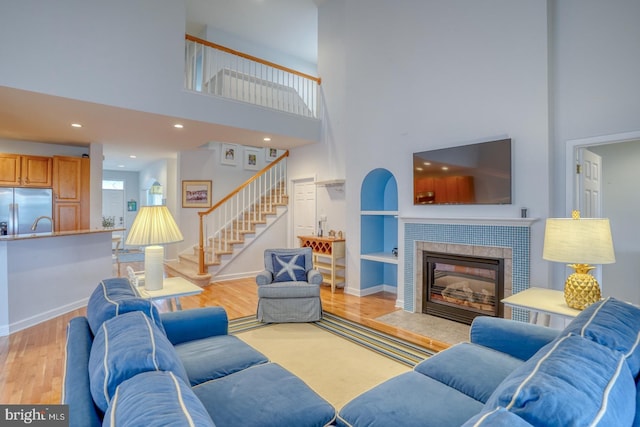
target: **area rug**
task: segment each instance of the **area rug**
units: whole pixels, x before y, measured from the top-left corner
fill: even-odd
[[[410,370],[413,365],[432,354],[428,350],[329,315],[325,315],[322,321],[314,323],[261,324],[250,318],[246,318],[230,322],[230,332],[265,355],[273,362],[279,364],[299,377],[314,390],[338,409],[361,393],[390,378]]]
[[[432,339],[453,345],[462,342],[469,341],[469,325],[456,322],[438,317],[420,313],[412,313],[400,310],[375,318],[376,321],[407,330]]]

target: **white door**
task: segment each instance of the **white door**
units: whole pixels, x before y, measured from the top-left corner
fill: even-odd
[[[578,163],[580,166],[580,172],[578,175],[578,195],[579,201],[578,205],[583,218],[597,218],[602,217],[602,184],[601,180],[602,172],[602,157],[584,148],[578,148]]]
[[[315,234],[316,214],[316,186],[313,178],[300,179],[293,182],[293,203],[292,225],[293,229],[291,247],[299,247],[299,242],[297,236],[305,235],[307,236]]]

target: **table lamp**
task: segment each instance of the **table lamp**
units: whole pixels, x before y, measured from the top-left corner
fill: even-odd
[[[596,267],[588,264],[607,264],[615,262],[615,258],[609,220],[601,218],[589,218],[581,219],[578,211],[573,211],[572,218],[549,218],[546,222],[543,255],[544,260],[568,263],[575,271],[565,281],[564,295],[567,305],[572,308],[581,310],[601,299],[600,288],[596,279],[589,272]]]
[[[163,276],[164,248],[162,244],[178,242],[185,240],[171,214],[166,206],[143,206],[140,209],[129,232],[126,242],[127,245],[134,245],[145,246],[145,259],[144,263],[145,273],[145,289],[150,290],[158,290],[163,288]]]

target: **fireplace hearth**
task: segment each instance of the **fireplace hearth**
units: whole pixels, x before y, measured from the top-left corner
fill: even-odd
[[[486,316],[503,317],[503,305],[501,301],[504,295],[504,259],[424,251],[422,259],[423,294],[422,309],[423,313],[445,318],[463,323],[470,324],[476,316]]]

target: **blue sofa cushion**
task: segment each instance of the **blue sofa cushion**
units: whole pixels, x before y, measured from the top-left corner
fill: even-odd
[[[174,348],[160,329],[142,312],[136,311],[120,315],[104,322],[95,337],[91,349],[88,368],[90,375],[90,384],[91,394],[97,406],[104,412],[112,398],[118,385],[137,374],[148,371],[171,371],[188,384],[188,378],[184,368]]]
[[[484,347],[470,343],[461,343],[440,352],[418,364],[414,369],[415,371],[428,376],[465,394],[483,403],[487,400],[500,383],[515,369],[523,364],[523,361],[500,352]]]
[[[90,296],[87,307],[87,316],[92,333],[96,335],[98,330],[103,322],[112,318],[118,315],[133,311],[140,311],[146,314],[163,332],[164,329],[160,320],[159,312],[153,303],[149,300],[138,297],[135,291],[132,287],[128,279],[124,278],[103,279]]]
[[[272,256],[272,262],[274,270],[273,278],[273,282],[306,281],[307,276],[305,266],[305,258],[304,254],[287,255],[274,253]]]
[[[260,427],[305,426],[327,426],[335,419],[335,409],[297,377],[277,364],[268,363],[255,366],[224,377],[201,384],[193,388],[195,394],[202,402],[216,425],[225,426]]]
[[[104,417],[103,427],[117,426],[122,427],[135,427],[168,425],[183,426],[215,427],[206,410],[190,388],[179,378],[170,372],[153,371],[139,374],[119,385]]]
[[[569,335],[560,338],[542,348],[539,352],[509,375],[500,385],[486,403],[486,410],[504,407],[535,426],[596,425],[608,425],[615,426],[630,425],[634,417],[635,399],[635,384],[623,355],[591,341],[575,335]]]
[[[228,335],[222,335],[179,344],[175,346],[176,351],[182,362],[192,386],[214,379],[222,377],[247,368],[251,366],[268,362],[267,357],[236,337]]]
[[[606,299],[593,304],[584,310],[565,328],[563,335],[571,333],[584,337],[614,350],[622,352],[627,358],[632,375],[636,377],[640,371],[640,308],[610,297]]]
[[[485,410],[470,419],[461,427],[533,427],[524,420],[513,413],[508,411],[504,407],[500,407],[493,410],[485,412]]]
[[[355,426],[377,426],[428,427],[459,426],[483,409],[482,403],[440,382],[418,372],[411,371],[392,378],[358,396],[345,405],[340,411],[337,420],[337,425],[342,427]]]

